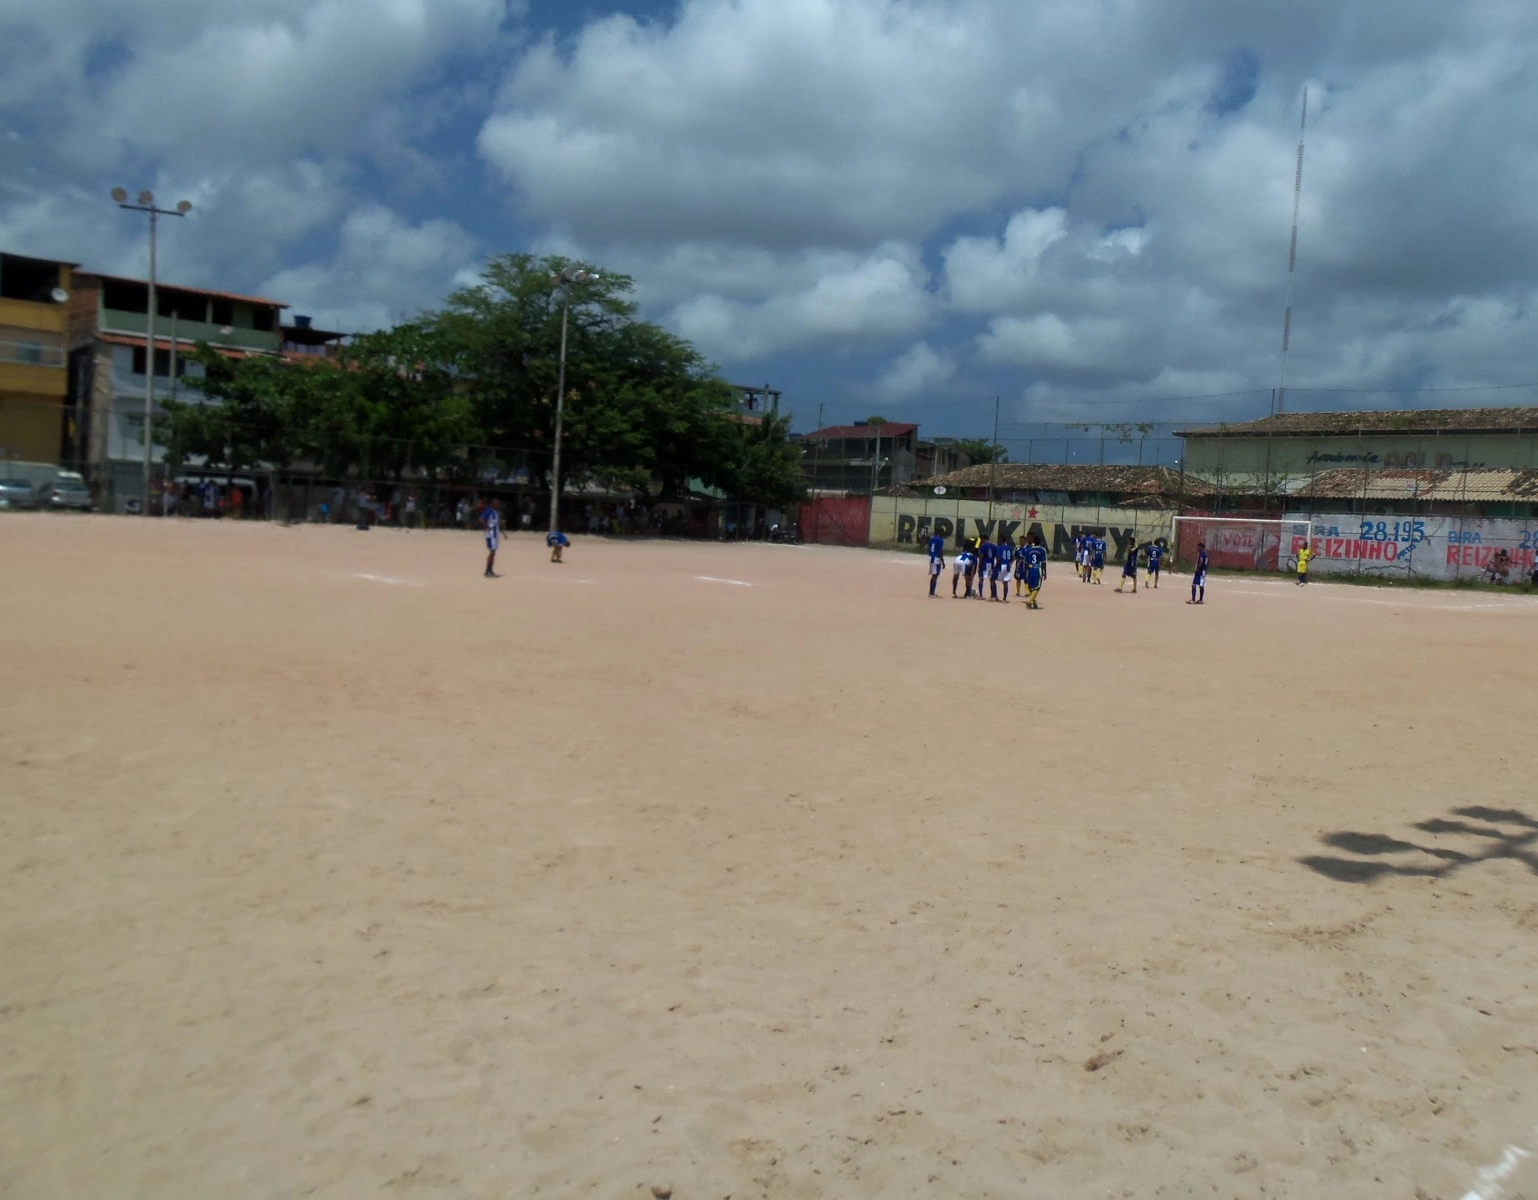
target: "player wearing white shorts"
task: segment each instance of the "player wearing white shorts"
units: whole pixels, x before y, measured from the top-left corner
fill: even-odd
[[[945,567],[944,556],[944,537],[935,533],[928,540],[927,546],[929,557],[929,586],[928,593],[930,597],[936,596],[938,581]]]
[[[966,598],[972,598],[974,576],[977,566],[977,559],[969,548],[954,557],[953,564],[952,595],[956,599],[958,582],[964,578],[966,586]]]
[[[485,531],[485,540],[487,555],[484,576],[488,578],[496,578],[494,567],[495,558],[500,544],[501,520],[501,508],[499,500],[492,500],[481,514],[481,522]]]

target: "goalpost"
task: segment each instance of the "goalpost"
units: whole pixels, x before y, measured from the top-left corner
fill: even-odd
[[[1198,544],[1205,543],[1210,564],[1214,568],[1269,571],[1296,569],[1296,550],[1313,539],[1312,518],[1258,517],[1225,517],[1176,515],[1172,522],[1172,565],[1189,570],[1195,561]]]

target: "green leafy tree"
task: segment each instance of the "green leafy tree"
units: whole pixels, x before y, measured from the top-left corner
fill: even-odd
[[[989,440],[988,439],[956,439],[951,443],[953,447],[968,456],[973,464],[1003,463],[1008,461],[1008,453],[1006,448]]]

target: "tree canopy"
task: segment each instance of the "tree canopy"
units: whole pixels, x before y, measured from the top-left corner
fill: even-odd
[[[204,345],[194,355],[206,374],[185,380],[202,398],[167,402],[161,435],[173,463],[201,460],[218,469],[287,471],[304,462],[330,478],[480,480],[509,478],[521,470],[548,487],[554,437],[563,312],[566,317],[565,399],[562,408],[562,477],[682,497],[695,481],[737,500],[783,507],[804,494],[801,457],[789,439],[789,419],[772,414],[745,420],[728,385],[691,344],[655,324],[638,319],[628,276],[602,275],[566,258],[512,254],[493,260],[475,285],[455,291],[438,309],[394,328],[356,338],[338,356],[292,362],[268,355],[231,359]],[[555,276],[589,272],[580,282],[555,283]]]
[[[1008,451],[999,444],[987,439],[976,438],[974,439],[956,439],[951,443],[954,448],[966,454],[973,464],[1003,463],[1008,461]]]

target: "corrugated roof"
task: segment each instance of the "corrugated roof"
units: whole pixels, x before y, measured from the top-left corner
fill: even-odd
[[[1298,484],[1291,494],[1319,499],[1348,499],[1458,502],[1531,502],[1538,498],[1538,469],[1474,468],[1463,470],[1432,470],[1390,469],[1370,471],[1344,468],[1322,473]]]
[[[858,439],[891,438],[917,432],[918,425],[909,423],[888,423],[881,425],[855,425],[828,427],[804,435],[806,439]]]
[[[174,291],[286,310],[290,305],[270,299],[234,293],[204,289],[159,281],[157,290]],[[75,276],[76,280],[91,279],[136,285],[147,286],[147,279],[109,275],[96,272],[78,272]]]
[[[1413,410],[1308,412],[1278,414],[1252,421],[1179,431],[1175,435],[1184,438],[1278,436],[1333,436],[1386,433],[1472,433],[1526,430],[1538,433],[1538,407],[1497,407]]]
[[[1004,464],[980,464],[915,482],[914,487],[985,488],[991,486],[998,490],[1090,492],[1153,497],[1177,495],[1197,496],[1214,494],[1215,488],[1205,480],[1164,467],[1075,464]]]

